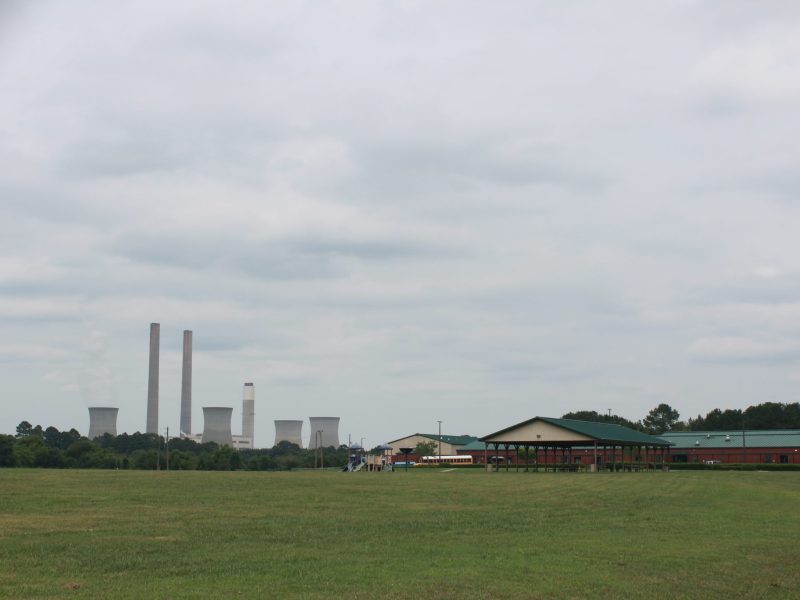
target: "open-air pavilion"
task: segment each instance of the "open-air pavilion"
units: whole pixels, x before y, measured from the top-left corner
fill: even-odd
[[[524,450],[524,468],[527,472],[532,467],[538,470],[540,466],[557,470],[577,470],[588,463],[590,468],[600,470],[605,466],[612,470],[638,470],[655,467],[655,463],[664,463],[669,455],[670,442],[620,425],[558,418],[536,417],[480,438],[486,444],[485,455],[486,462],[504,463],[507,471],[509,467],[509,451],[518,455]],[[515,460],[515,469],[520,470],[520,461]],[[490,461],[489,453],[495,457],[495,461]],[[531,455],[534,462],[531,466]]]

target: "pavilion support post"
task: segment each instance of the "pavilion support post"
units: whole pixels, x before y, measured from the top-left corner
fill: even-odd
[[[639,446],[639,463],[643,462],[642,461],[642,446]],[[647,469],[647,463],[645,463],[645,469]],[[647,449],[646,450],[645,448],[644,453],[647,454]],[[639,466],[640,470],[642,467],[641,463]]]
[[[509,445],[507,442],[505,445],[505,462],[506,472],[510,471],[509,470],[509,463],[508,465],[509,459],[509,453],[508,451]]]
[[[610,452],[611,460],[611,471],[614,472],[616,471],[616,446],[612,444],[610,448],[611,448]]]
[[[527,443],[525,446],[525,472],[529,472],[529,446]]]
[[[595,472],[599,472],[598,465],[598,457],[597,442],[595,439],[594,444],[594,468]]]
[[[515,445],[515,455],[514,453],[515,459],[515,472],[519,472],[519,444]]]

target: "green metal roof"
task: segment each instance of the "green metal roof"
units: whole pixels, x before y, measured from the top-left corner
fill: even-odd
[[[465,445],[479,439],[475,436],[465,435],[443,435],[441,435],[441,441],[454,445]],[[440,436],[437,434],[426,434],[420,433],[419,435],[438,441]]]
[[[444,433],[441,437],[442,442],[458,446],[463,446],[479,439],[475,436],[467,435],[446,435]],[[439,441],[439,434],[415,433],[393,441],[397,441],[400,439],[404,439],[408,437],[419,436],[431,439],[432,441]]]
[[[460,451],[482,451],[486,449],[486,444],[476,438],[475,441],[469,443],[457,449]]]
[[[783,447],[790,448],[800,448],[800,430],[733,430],[731,431],[706,431],[672,432],[662,434],[662,438],[674,443],[674,449],[697,448],[779,448]]]
[[[614,443],[620,443],[628,445],[667,446],[671,445],[671,441],[643,433],[620,425],[559,418],[536,417],[480,438],[483,442],[493,437],[538,420],[557,426],[607,444]],[[524,442],[531,440],[518,440]]]

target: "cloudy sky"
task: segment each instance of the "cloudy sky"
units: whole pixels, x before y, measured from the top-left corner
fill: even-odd
[[[454,433],[486,434],[526,418],[589,408],[637,419],[664,401],[688,417],[719,407],[800,401],[800,4],[794,2],[357,2],[0,2],[0,432],[12,433],[21,420],[88,432],[87,405],[119,406],[119,431],[144,430],[149,322],[162,323],[160,428],[179,428],[181,330],[194,330],[194,425],[202,428],[202,405],[234,406],[234,434],[240,429],[242,382],[256,383],[256,445],[272,445],[275,419],[341,416],[341,434],[372,445],[416,431]]]

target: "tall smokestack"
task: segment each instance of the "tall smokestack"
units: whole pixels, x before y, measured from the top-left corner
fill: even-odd
[[[183,335],[183,353],[182,376],[181,399],[180,430],[182,434],[191,435],[192,402],[192,330],[184,330]]]
[[[250,439],[250,447],[254,448],[254,386],[252,382],[244,383],[243,395],[242,418],[242,436]]]
[[[146,424],[146,433],[158,433],[159,386],[159,359],[160,327],[160,323],[150,323],[150,332],[149,365],[148,392]]]

